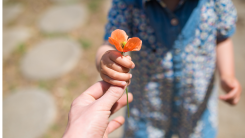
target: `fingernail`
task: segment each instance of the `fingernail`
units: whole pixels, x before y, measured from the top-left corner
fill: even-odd
[[[136,67],[135,66],[134,63],[131,67],[132,68]]]
[[[124,86],[126,85],[126,82],[124,82],[120,83]]]
[[[130,74],[130,78],[132,78],[132,74]]]

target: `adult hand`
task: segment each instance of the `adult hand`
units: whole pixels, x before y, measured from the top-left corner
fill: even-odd
[[[125,93],[123,96],[124,88],[110,85],[111,84],[101,81],[95,84],[89,88],[73,101],[69,114],[68,122],[66,130],[63,138],[107,138],[109,133],[113,132],[113,131],[121,126],[124,122],[124,117],[120,116],[109,122],[110,115],[114,113],[124,106],[125,106],[127,102]],[[133,97],[131,93],[129,93],[129,102],[133,101]]]

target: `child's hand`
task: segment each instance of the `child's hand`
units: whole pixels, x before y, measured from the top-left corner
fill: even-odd
[[[128,84],[125,82],[129,82],[132,77],[133,76],[129,73],[130,67],[132,70],[135,66],[135,64],[131,61],[131,57],[129,56],[125,56],[127,57],[122,56],[121,53],[115,50],[109,50],[111,51],[107,51],[102,57],[100,62],[100,66],[99,70],[101,78],[105,81],[113,85],[120,86],[125,86]]]
[[[227,94],[225,95],[220,96],[219,98],[232,105],[236,105],[239,102],[241,93],[241,87],[239,81],[235,78],[222,78],[221,81],[221,86],[226,93],[227,91]]]

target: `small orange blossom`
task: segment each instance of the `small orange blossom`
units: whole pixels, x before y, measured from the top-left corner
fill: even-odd
[[[117,50],[124,53],[124,52],[133,51],[138,51],[140,50],[142,45],[142,41],[137,37],[133,37],[128,39],[128,36],[124,30],[117,29],[115,30],[111,33],[111,37],[109,37],[109,42],[116,47]]]

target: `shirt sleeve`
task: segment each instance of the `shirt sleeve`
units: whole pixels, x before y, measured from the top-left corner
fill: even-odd
[[[236,29],[237,13],[236,9],[233,4],[231,0],[217,0],[215,4],[216,7],[215,7],[217,15],[217,40],[220,41],[221,41],[232,36],[235,32]]]
[[[121,29],[125,31],[129,37],[130,35],[131,37],[131,28],[132,16],[131,12],[133,7],[132,5],[128,5],[122,0],[113,0],[112,2],[112,6],[108,14],[108,21],[105,27],[105,31],[104,40],[107,41],[111,34],[111,32],[117,29]]]

